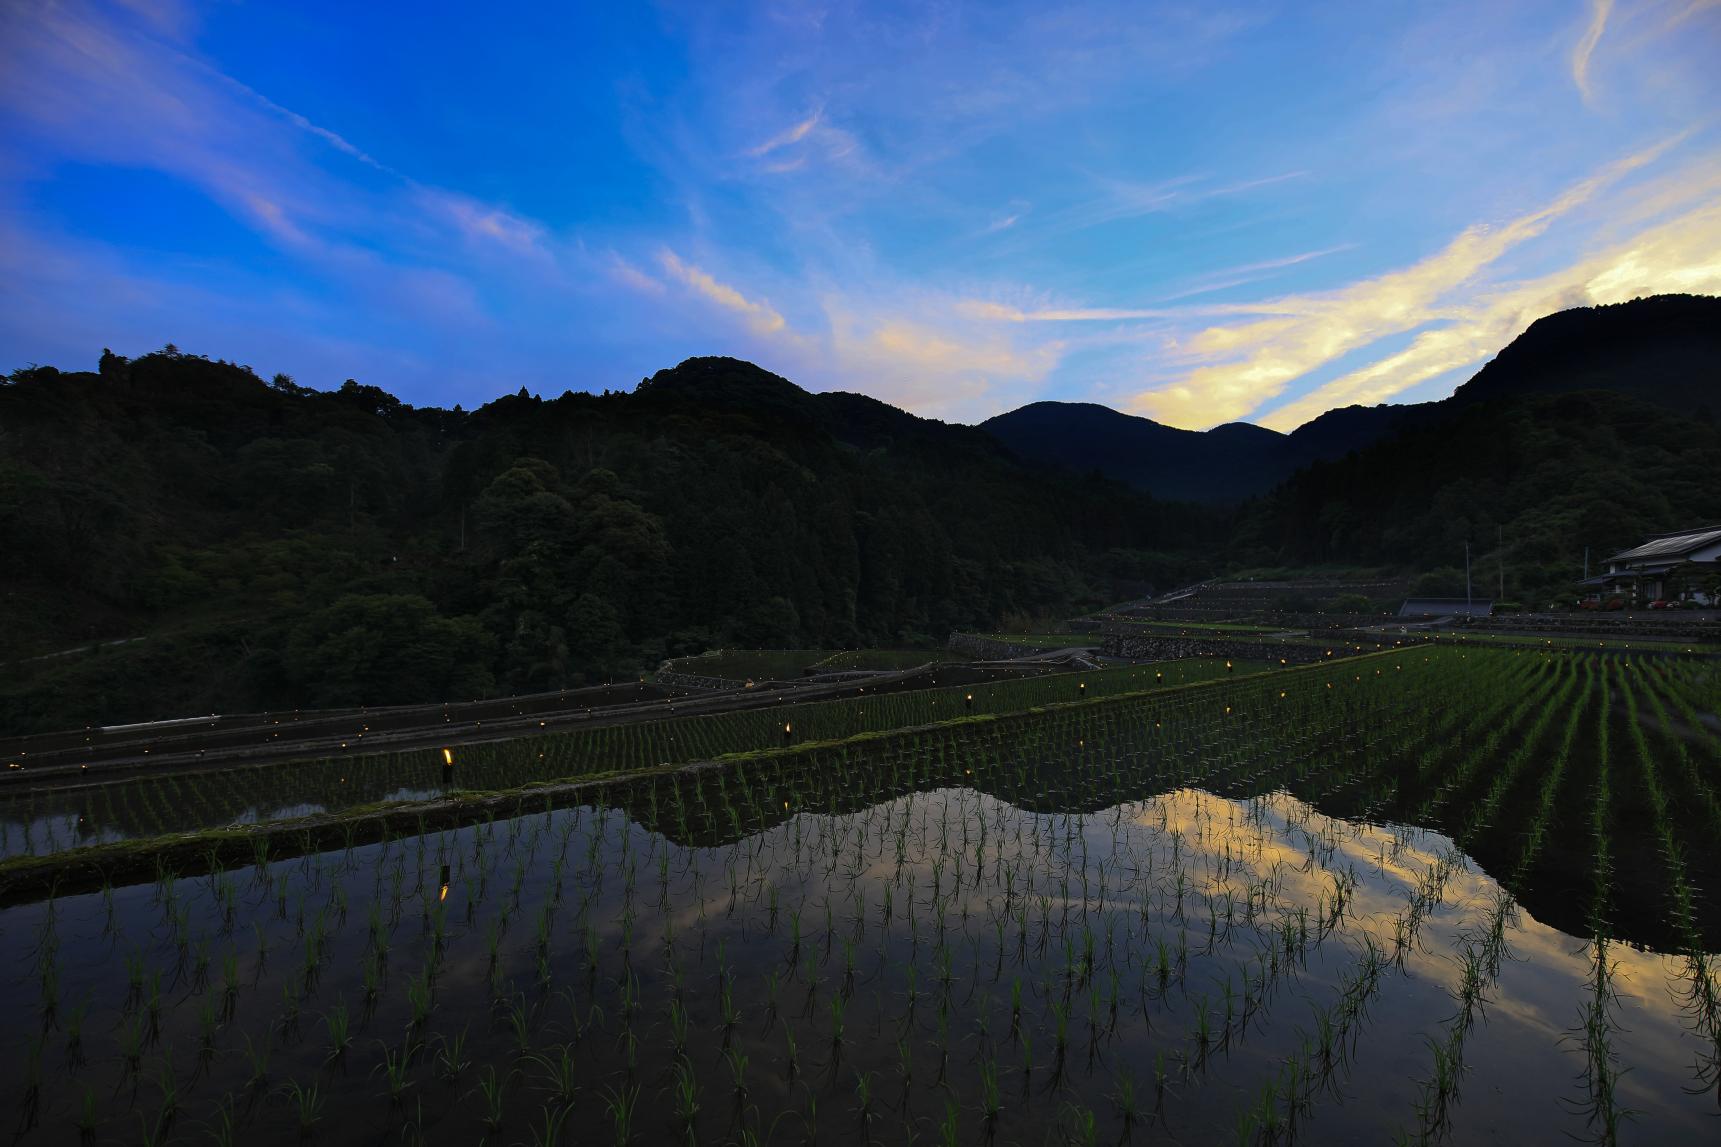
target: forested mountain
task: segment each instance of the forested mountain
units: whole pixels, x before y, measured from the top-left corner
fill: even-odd
[[[713,647],[938,643],[953,629],[1065,612],[1241,567],[1388,566],[1453,584],[1466,540],[1487,569],[1503,557],[1508,595],[1536,600],[1570,583],[1587,544],[1597,556],[1657,531],[1721,520],[1721,441],[1709,405],[1721,388],[1721,300],[1668,296],[1541,320],[1448,401],[1332,411],[1288,436],[1241,424],[1193,435],[1089,405],[1038,404],[974,429],[921,419],[858,394],[811,394],[747,362],[693,358],[622,393],[506,396],[474,412],[416,409],[357,381],[325,393],[169,349],[131,361],[104,353],[98,373],[18,370],[0,388],[0,732],[240,709],[418,701],[562,687],[632,673],[664,656]],[[1180,497],[1259,495],[1241,510],[1156,500],[1122,484],[1158,471]],[[1050,428],[1035,451],[1000,444],[999,425]],[[1018,453],[1064,461],[1075,473],[1018,459]]]
[[[1441,405],[1453,407],[1531,394],[1607,390],[1682,414],[1721,414],[1721,297],[1665,294],[1609,306],[1569,309],[1538,319]]]
[[[558,687],[635,671],[665,655],[713,647],[941,642],[952,628],[995,625],[1008,616],[1068,612],[1141,590],[1144,579],[1193,576],[1188,552],[1222,543],[1226,522],[1192,508],[1159,503],[1110,481],[1059,476],[1017,461],[981,430],[923,420],[856,394],[811,394],[746,362],[696,358],[644,381],[633,393],[569,393],[548,402],[520,393],[471,412],[413,408],[356,381],[327,393],[171,350],[128,361],[104,354],[99,373],[20,370],[0,390],[0,584],[0,730],[140,719],[195,711],[413,701]],[[98,654],[20,661],[73,646],[143,637]]]
[[[1685,415],[1614,392],[1592,390],[1565,394],[1536,394],[1465,403],[1447,418],[1411,428],[1334,462],[1317,462],[1249,506],[1231,542],[1232,561],[1281,564],[1379,564],[1432,575],[1427,592],[1461,593],[1465,542],[1471,543],[1478,571],[1477,585],[1495,594],[1498,563],[1504,564],[1506,597],[1541,604],[1578,577],[1586,545],[1595,562],[1654,533],[1721,522],[1721,488],[1713,479],[1721,465],[1721,430],[1709,414]]]
[[[1232,540],[1233,561],[1382,564],[1427,574],[1429,591],[1454,592],[1462,588],[1461,568],[1467,539],[1493,593],[1503,565],[1506,597],[1543,603],[1579,575],[1585,546],[1596,561],[1653,533],[1721,522],[1721,490],[1713,479],[1721,462],[1721,436],[1713,411],[1721,393],[1721,298],[1671,295],[1600,307],[1569,310],[1539,319],[1445,401],[1410,407],[1351,408],[1330,413],[1298,430],[1297,435],[1360,413],[1374,442],[1342,454],[1332,449],[1250,507]],[[1378,434],[1379,419],[1395,418],[1387,433]]]
[[[1097,472],[1159,497],[1205,503],[1236,503],[1270,488],[1306,461],[1285,435],[1249,424],[1229,424],[1204,432],[1181,430],[1095,404],[1045,401],[1025,406],[981,422],[980,426],[1020,457],[1080,473]]]
[[[1536,321],[1448,399],[1432,403],[1341,408],[1326,413],[1286,435],[1245,424],[1228,424],[1203,432],[1184,431],[1092,404],[1038,402],[995,417],[980,424],[1019,456],[1083,473],[1095,471],[1162,498],[1232,504],[1264,493],[1302,467],[1341,458],[1399,432],[1447,419],[1471,404],[1534,394],[1608,390],[1684,414],[1713,410],[1721,399],[1721,298],[1667,294],[1603,307],[1569,309]]]

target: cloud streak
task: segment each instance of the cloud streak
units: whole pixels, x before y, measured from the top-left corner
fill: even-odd
[[[820,109],[815,111],[804,119],[765,141],[747,150],[746,155],[755,158],[760,158],[804,140],[819,124],[824,112]]]
[[[1334,380],[1270,412],[1260,423],[1287,432],[1337,406],[1381,403],[1433,378],[1480,364],[1545,314],[1570,307],[1610,304],[1660,292],[1721,293],[1721,206],[1712,204],[1687,213],[1573,265],[1537,279],[1480,293],[1474,301],[1458,309],[1446,326],[1420,333],[1407,348]]]
[[[1590,79],[1590,68],[1593,55],[1606,27],[1613,5],[1613,0],[1592,0],[1590,21],[1583,35],[1574,49],[1571,59],[1572,78],[1586,105],[1593,105],[1593,92]]]
[[[1381,339],[1452,315],[1450,295],[1516,247],[1543,234],[1551,224],[1592,199],[1598,192],[1659,158],[1677,142],[1675,138],[1626,157],[1574,185],[1542,207],[1495,227],[1473,225],[1432,255],[1412,265],[1335,290],[1278,298],[1260,308],[1269,315],[1246,323],[1207,327],[1177,344],[1173,353],[1198,364],[1170,384],[1137,393],[1130,402],[1131,409],[1171,425],[1194,428],[1240,419],[1280,396],[1293,381]]]
[[[766,302],[750,299],[733,286],[719,281],[703,270],[682,260],[675,252],[665,249],[659,254],[659,262],[667,274],[707,301],[743,317],[747,325],[754,333],[768,335],[784,331],[787,325],[783,317]]]

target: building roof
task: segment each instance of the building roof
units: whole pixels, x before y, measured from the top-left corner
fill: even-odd
[[[1610,562],[1625,561],[1675,560],[1688,553],[1721,541],[1721,525],[1693,530],[1687,530],[1654,536],[1644,544],[1613,555],[1606,560]]]

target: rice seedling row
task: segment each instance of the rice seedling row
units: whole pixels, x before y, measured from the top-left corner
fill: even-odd
[[[89,843],[234,823],[248,823],[383,802],[426,798],[454,789],[497,790],[539,781],[642,768],[802,742],[833,739],[975,715],[1016,713],[1046,704],[1191,684],[1263,669],[1261,664],[1198,657],[1185,661],[892,693],[871,693],[859,685],[853,698],[720,714],[674,717],[674,702],[666,702],[664,719],[461,747],[456,770],[446,772],[441,752],[379,753],[185,775],[177,773],[0,797],[0,858],[51,852]]]
[[[777,751],[593,786],[569,807],[520,806],[489,821],[234,863],[215,854],[191,870],[0,909],[0,1006],[21,1020],[0,1044],[0,1064],[14,1084],[17,1142],[492,1142],[1212,1142],[1537,1140],[1553,1133],[1641,1143],[1697,1141],[1713,1128],[1713,915],[1700,893],[1709,868],[1693,846],[1708,814],[1690,795],[1712,762],[1667,751],[1669,706],[1705,669],[1576,656],[1422,649],[1179,690]],[[1649,907],[1667,941],[1644,945],[1631,895],[1644,851],[1621,840],[1640,795],[1668,892]],[[1539,885],[1549,853],[1583,851],[1586,895],[1575,913]],[[1510,1101],[1474,1081],[1511,1070]],[[1549,1032],[1543,1012],[1569,1017],[1570,1032]]]

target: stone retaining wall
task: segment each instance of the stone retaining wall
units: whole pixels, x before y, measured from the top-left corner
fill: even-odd
[[[745,687],[746,683],[741,681],[696,675],[667,670],[660,670],[655,675],[655,683],[671,687],[717,690],[739,689]]]
[[[947,643],[947,649],[981,660],[1008,659],[1047,651],[1038,647],[1000,641],[967,634],[952,634]]]
[[[1305,643],[1200,638],[1145,634],[1112,633],[1105,637],[1102,650],[1108,656],[1145,661],[1171,661],[1203,656],[1220,656],[1237,660],[1284,661],[1290,664],[1303,664],[1322,660],[1326,649]]]

